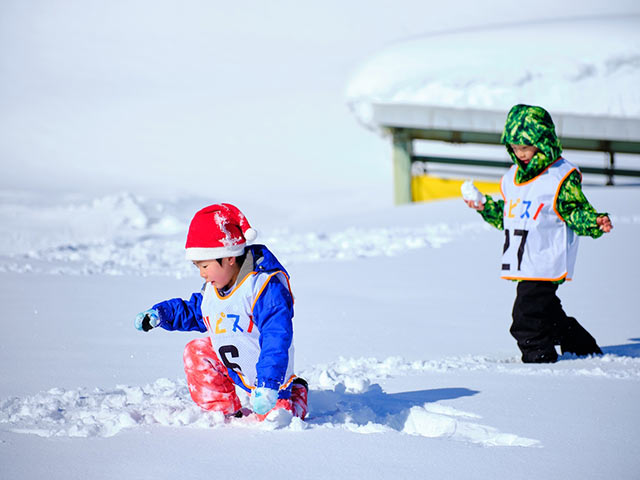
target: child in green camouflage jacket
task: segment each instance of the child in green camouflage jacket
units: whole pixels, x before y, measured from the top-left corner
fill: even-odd
[[[581,190],[581,175],[578,167],[561,157],[562,149],[550,114],[540,106],[516,105],[510,110],[501,139],[514,163],[501,182],[502,199],[496,200],[483,196],[469,181],[463,187],[463,196],[468,206],[478,211],[486,222],[505,232],[502,262],[502,278],[518,281],[517,294],[512,313],[513,322],[510,329],[522,353],[522,361],[528,363],[551,363],[557,360],[555,345],[560,345],[562,353],[573,353],[577,355],[602,354],[594,338],[573,318],[566,315],[556,294],[559,284],[571,279],[577,253],[578,235],[588,235],[596,239],[613,228],[607,213],[596,213]]]

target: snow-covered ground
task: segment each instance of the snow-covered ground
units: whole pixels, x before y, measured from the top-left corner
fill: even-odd
[[[410,0],[384,2],[328,0],[312,7],[301,2],[247,2],[234,6],[201,0],[29,2],[6,0],[0,7],[0,274],[0,479],[284,478],[597,478],[636,479],[640,470],[640,409],[640,334],[637,309],[640,220],[640,186],[635,182],[609,189],[601,178],[589,179],[585,191],[598,210],[610,212],[615,228],[609,236],[582,242],[574,281],[559,288],[563,306],[594,334],[606,354],[599,358],[562,357],[555,365],[524,365],[508,332],[515,285],[497,278],[502,236],[457,200],[392,207],[389,142],[360,127],[343,103],[350,71],[388,45],[444,30],[467,32],[470,46],[477,26],[581,15],[640,13],[632,1],[563,2],[540,0],[533,11],[511,2],[438,5]],[[196,209],[221,200],[237,204],[291,273],[295,300],[296,370],[310,382],[310,417],[305,423],[285,418],[262,424],[203,413],[189,400],[182,370],[182,348],[195,334],[134,330],[134,315],[161,299],[188,296],[202,286],[196,269],[183,259],[186,225]]]
[[[132,324],[135,313],[164,298],[187,296],[201,287],[199,275],[183,258],[183,237],[196,200],[164,204],[123,193],[86,202],[76,198],[55,204],[38,203],[33,197],[13,195],[0,220],[15,235],[0,250],[3,342],[0,351],[0,457],[4,478],[150,478],[202,477],[213,469],[220,475],[233,475],[239,461],[248,472],[259,468],[265,478],[277,478],[298,467],[301,478],[387,478],[419,474],[444,478],[532,478],[634,478],[640,466],[637,433],[640,422],[637,400],[640,389],[640,341],[634,273],[640,266],[635,240],[640,234],[639,187],[587,187],[587,193],[595,205],[612,213],[615,230],[609,237],[582,241],[576,280],[559,289],[566,310],[579,318],[603,346],[604,357],[580,359],[564,355],[556,365],[523,365],[508,330],[515,285],[497,278],[501,233],[488,227],[458,200],[336,215],[330,221],[314,222],[285,230],[281,218],[255,225],[261,237],[288,266],[296,299],[296,359],[298,371],[311,382],[309,420],[257,425],[248,419],[226,422],[218,415],[203,413],[190,401],[181,370],[182,348],[193,335],[161,331],[137,332]],[[255,205],[247,216],[266,217]],[[89,220],[107,216],[107,223]]]

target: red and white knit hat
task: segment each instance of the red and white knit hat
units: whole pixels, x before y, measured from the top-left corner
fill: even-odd
[[[234,205],[223,203],[208,206],[197,212],[190,223],[186,243],[186,258],[193,261],[204,260],[209,260],[242,255],[246,245],[254,240],[257,236],[257,231],[252,228],[243,213]]]

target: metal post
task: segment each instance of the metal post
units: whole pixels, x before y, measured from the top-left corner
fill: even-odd
[[[607,180],[606,185],[614,185],[613,175],[615,158],[614,157],[614,153],[613,151],[609,151],[609,171],[607,174]]]
[[[394,129],[392,131],[392,146],[394,186],[394,201],[396,205],[410,203],[412,199],[411,194],[411,157],[413,153],[412,140],[408,134],[404,129]]]

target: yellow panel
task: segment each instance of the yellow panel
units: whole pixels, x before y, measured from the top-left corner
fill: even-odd
[[[441,178],[429,175],[418,175],[411,178],[412,201],[416,202],[440,199],[461,197],[461,185],[466,180],[460,179],[449,179]],[[477,181],[473,181],[477,188],[484,194],[494,194],[500,192],[500,182]]]

